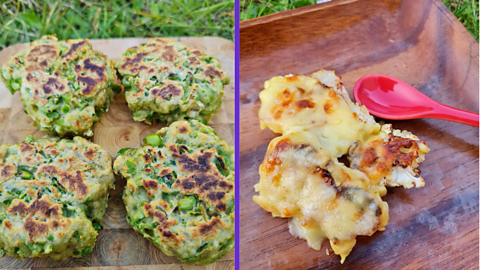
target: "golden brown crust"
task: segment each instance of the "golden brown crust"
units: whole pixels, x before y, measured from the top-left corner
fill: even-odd
[[[154,221],[160,224],[154,229],[158,230],[163,237],[161,239],[162,242],[168,242],[173,245],[178,246],[184,239],[184,235],[178,236],[170,231],[169,228],[179,223],[175,220],[171,220],[167,219],[165,213],[157,209],[152,205],[148,203],[144,203],[144,207],[145,211],[149,215],[154,217]]]
[[[58,50],[56,45],[52,44],[39,44],[30,50],[28,54],[26,56],[26,61],[31,63],[35,65],[35,64],[39,64],[42,67],[47,67],[48,65],[48,60],[52,59],[53,58],[58,54]]]
[[[13,203],[12,206],[7,208],[7,211],[12,215],[16,213],[20,215],[20,216],[24,216],[27,212],[27,206],[23,201],[19,201],[18,204]]]
[[[44,198],[34,200],[27,209],[24,208],[25,204],[19,204],[9,209],[13,213],[18,212],[18,210],[23,211],[23,216],[28,210],[28,215],[23,225],[24,230],[28,233],[29,239],[33,242],[39,235],[44,235],[54,227],[58,227],[58,221],[52,222],[51,218],[58,218],[61,211],[61,205],[57,204],[53,204],[51,200],[47,197],[42,197]],[[42,221],[46,219],[46,221]]]
[[[223,191],[210,191],[206,196],[209,201],[213,204],[214,204],[216,209],[220,211],[225,211],[226,209],[226,205],[223,201],[223,200],[225,197],[226,193]]]
[[[166,168],[161,169],[161,170],[159,174],[162,178],[163,177],[169,174],[173,171],[170,167]]]
[[[61,172],[60,174],[60,178],[59,182],[70,192],[75,194],[75,196],[79,198],[83,198],[88,194],[89,190],[88,186],[84,183],[84,177],[81,171],[77,170],[74,175],[67,173],[69,172]]]
[[[367,173],[368,176],[374,179],[380,178],[386,174],[390,174],[392,170],[395,166],[399,166],[405,169],[409,167],[416,167],[416,161],[419,156],[419,148],[418,143],[426,144],[422,141],[415,140],[410,138],[403,138],[389,134],[387,140],[374,140],[356,151],[355,155],[361,155],[359,163],[354,165],[355,167]]]
[[[39,176],[40,176],[39,174],[44,172],[45,173],[48,175],[50,175],[54,176],[54,175],[58,174],[58,171],[56,166],[54,165],[43,165],[39,167],[37,171],[37,177],[40,178]]]
[[[145,56],[149,54],[145,52],[146,53],[137,53],[133,58],[127,57],[126,56],[125,61],[121,66],[122,69],[128,69],[133,74],[137,73],[138,69],[137,69]]]
[[[67,59],[73,56],[74,52],[78,51],[80,48],[86,46],[88,40],[82,40],[75,43],[73,41],[70,45],[69,43],[70,46],[68,50],[65,54],[60,57],[65,58]]]
[[[229,182],[223,179],[218,173],[218,171],[214,171],[213,173],[208,173],[210,166],[207,162],[208,165],[204,166],[197,166],[198,164],[189,167],[190,170],[187,172],[194,172],[187,177],[175,181],[173,187],[181,189],[183,193],[193,193],[197,194],[201,197],[205,196],[212,190],[219,190],[228,191],[233,189],[233,185]],[[200,170],[195,170],[196,167]],[[209,162],[209,160],[206,161]]]
[[[14,176],[16,172],[16,168],[15,165],[11,164],[3,164],[1,165],[0,166],[2,167],[0,172],[2,181],[3,180],[6,180]]]
[[[214,154],[212,149],[199,154],[194,154],[191,158],[191,156],[185,153],[180,155],[178,160],[179,166],[181,171],[188,173],[193,172],[199,172],[203,173],[207,172],[211,169],[211,165],[210,160]]]
[[[89,160],[93,160],[94,158],[94,154],[95,156],[96,152],[94,147],[91,146],[87,148],[89,149],[84,153],[84,156]]]
[[[149,90],[154,97],[160,98],[164,100],[170,100],[171,98],[184,96],[183,95],[183,89],[180,87],[176,85],[172,84],[168,84],[162,87],[155,87]]]
[[[43,93],[47,96],[49,96],[53,94],[54,92],[61,93],[59,94],[64,93],[67,88],[67,86],[54,77],[50,77],[42,86]]]
[[[311,109],[315,108],[316,104],[312,98],[312,90],[308,91],[302,88],[298,88],[293,92],[288,89],[285,89],[277,94],[276,98],[278,101],[275,105],[271,107],[270,112],[275,120],[280,120],[286,114],[295,114],[303,110],[307,109]],[[299,78],[295,77],[286,77],[287,81],[294,81]]]
[[[75,65],[74,70],[78,81],[85,85],[81,89],[82,95],[91,95],[95,93],[95,89],[98,85],[102,83],[106,83],[107,77],[105,71],[105,64],[100,66],[93,63],[90,58],[85,58],[81,64]],[[83,75],[85,74],[94,74],[97,76],[91,75],[93,76]]]
[[[27,144],[26,142],[21,144],[19,149],[21,154],[23,154],[27,152],[30,152],[34,150],[34,147],[28,143]]]
[[[203,72],[204,75],[208,77],[220,77],[222,76],[222,72],[219,70],[209,65],[206,68]]]
[[[165,61],[169,62],[173,62],[175,58],[178,54],[174,49],[173,46],[166,46],[165,45],[164,50],[161,55],[161,56]]]
[[[314,108],[315,106],[315,102],[311,101],[312,100],[308,100],[304,99],[306,100],[300,100],[296,102],[296,105],[298,109],[310,108]]]
[[[143,187],[148,190],[151,189],[155,190],[155,192],[158,187],[158,182],[154,180],[143,179],[142,182]]]

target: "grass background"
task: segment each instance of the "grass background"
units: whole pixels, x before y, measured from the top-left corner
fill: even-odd
[[[305,6],[316,3],[316,0],[241,0],[240,7],[241,12],[240,16],[240,20],[245,20],[267,15],[296,8]],[[462,23],[474,37],[478,42],[479,38],[479,0],[442,0],[443,2]]]
[[[0,50],[12,44],[27,42],[34,40],[45,34],[57,34],[59,39],[82,38],[148,37],[167,36],[217,36],[234,40],[234,12],[235,0],[133,0],[0,0]],[[292,9],[316,3],[316,0],[240,0],[240,20],[245,20]],[[442,0],[446,5],[478,41],[479,37],[479,0]]]
[[[10,45],[18,43],[29,42],[47,34],[57,34],[58,39],[134,37],[185,36],[217,36],[233,40],[234,36],[234,12],[235,0],[140,0],[18,0],[0,0],[0,50]]]

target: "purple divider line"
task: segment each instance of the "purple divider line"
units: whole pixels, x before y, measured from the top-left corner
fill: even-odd
[[[240,140],[239,133],[239,121],[240,117],[239,110],[239,84],[240,77],[239,66],[240,61],[239,52],[239,47],[240,43],[239,36],[239,29],[240,7],[240,0],[235,0],[235,34],[234,38],[235,44],[235,108],[235,169],[236,167],[235,176],[235,242],[235,269],[240,269],[240,253],[239,249],[240,221],[240,198],[239,183],[240,175],[238,169],[240,168],[239,149]]]

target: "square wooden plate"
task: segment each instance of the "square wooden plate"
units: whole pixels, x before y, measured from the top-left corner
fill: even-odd
[[[420,167],[426,184],[423,188],[406,190],[402,188],[391,189],[383,199],[389,203],[390,219],[385,231],[376,233],[370,237],[357,237],[357,244],[342,266],[340,258],[332,253],[328,243],[318,252],[308,248],[306,241],[297,239],[290,235],[286,219],[274,218],[253,201],[254,185],[259,180],[258,169],[271,139],[279,135],[267,130],[261,130],[257,115],[260,104],[258,94],[263,88],[263,83],[273,76],[291,74],[309,74],[323,68],[333,70],[340,75],[351,96],[355,81],[366,74],[379,73],[398,78],[412,85],[428,96],[444,104],[478,113],[479,95],[479,44],[439,0],[337,0],[328,3],[310,6],[240,23],[240,217],[240,264],[242,269],[309,269],[478,269],[479,221],[479,176],[479,132],[478,128],[440,120],[430,119],[403,121],[384,121],[393,124],[394,128],[409,130],[427,143],[431,150]],[[326,249],[330,250],[330,256],[326,255]]]
[[[91,254],[87,257],[78,259],[72,258],[56,261],[52,259],[26,259],[22,261],[8,257],[0,258],[0,268],[46,268],[63,267],[67,268],[86,267],[93,269],[120,269],[115,266],[128,266],[142,269],[234,269],[234,254],[233,250],[223,258],[205,267],[183,265],[177,259],[165,255],[150,242],[130,228],[126,220],[126,211],[121,196],[125,183],[124,179],[117,177],[115,190],[111,190],[107,212],[102,222],[104,229],[100,231],[95,247]],[[151,125],[135,122],[123,96],[119,94],[115,99],[108,111],[94,127],[93,142],[102,145],[114,159],[119,149],[127,147],[141,147],[143,138],[165,126],[164,124]],[[234,87],[235,83],[234,62],[234,45],[231,41],[221,38],[211,37],[174,38],[192,48],[196,48],[216,57],[220,60],[223,69],[231,79],[230,84],[225,87],[225,97],[221,109],[209,124],[229,145],[234,145],[234,107],[235,101]],[[18,144],[28,135],[33,134],[35,138],[41,138],[49,133],[39,131],[31,126],[32,120],[24,111],[18,92],[12,96],[3,83],[0,82],[0,143],[5,144]],[[147,42],[148,38],[126,38],[124,39],[90,40],[93,49],[103,52],[112,60],[117,60],[127,48]],[[24,52],[29,44],[18,44],[7,48],[0,52],[0,66],[13,55]]]

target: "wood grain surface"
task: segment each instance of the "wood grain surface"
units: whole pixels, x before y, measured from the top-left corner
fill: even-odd
[[[242,269],[477,269],[479,264],[479,173],[479,129],[470,126],[433,119],[402,121],[384,121],[399,129],[407,129],[426,141],[431,150],[420,167],[426,184],[423,188],[406,190],[402,188],[391,189],[383,199],[389,203],[390,220],[384,232],[377,232],[371,237],[357,237],[357,244],[342,266],[339,256],[334,255],[328,243],[318,252],[308,248],[306,241],[293,238],[288,231],[287,220],[273,217],[252,201],[254,185],[259,180],[258,169],[270,141],[277,135],[267,129],[261,131],[257,115],[260,105],[258,94],[263,88],[263,82],[276,75],[297,74],[309,74],[322,68],[334,70],[341,76],[350,95],[356,80],[367,74],[378,73],[396,77],[412,85],[436,101],[458,108],[479,112],[479,44],[439,0],[338,0],[329,3],[305,7],[240,23],[240,264]]]
[[[0,258],[0,268],[22,268],[26,269],[49,268],[78,269],[82,267],[93,267],[90,269],[165,269],[169,270],[178,269],[219,269],[234,269],[234,254],[233,250],[223,258],[210,265],[204,267],[183,265],[176,259],[165,255],[151,243],[128,226],[126,219],[126,211],[121,196],[126,181],[117,176],[116,183],[116,189],[111,191],[107,212],[102,223],[104,228],[98,235],[95,248],[88,257],[79,259],[70,258],[58,261],[51,259],[26,259],[22,261],[8,257]],[[135,122],[123,96],[118,94],[108,111],[94,127],[94,133],[93,142],[102,145],[114,158],[119,149],[127,147],[141,147],[143,138],[166,125],[163,124],[151,125]],[[215,129],[218,135],[228,143],[234,146],[234,106],[235,102],[234,87],[234,44],[226,39],[211,37],[191,37],[187,38],[174,38],[190,47],[199,49],[218,58],[222,65],[222,70],[226,72],[232,81],[225,88],[225,97],[220,111],[212,120],[209,125]],[[37,130],[31,126],[32,120],[24,111],[19,96],[19,92],[12,96],[3,83],[0,82],[0,143],[5,144],[18,144],[27,136],[33,134],[36,139],[49,134]],[[90,40],[94,49],[105,53],[113,60],[119,59],[124,51],[128,48],[149,40],[141,38],[129,38],[125,39]],[[0,66],[14,54],[23,52],[28,44],[19,44],[7,48],[0,52]]]

